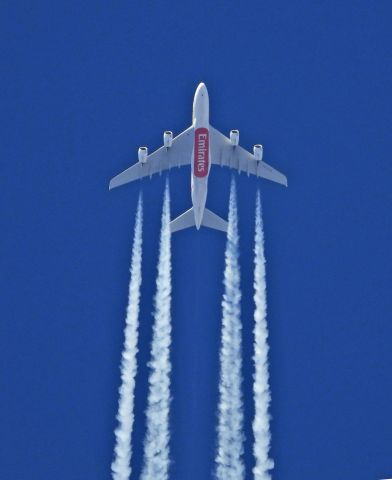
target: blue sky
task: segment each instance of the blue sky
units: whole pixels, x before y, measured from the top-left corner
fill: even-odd
[[[113,449],[119,368],[128,285],[131,240],[139,186],[133,185],[108,193],[108,180],[135,161],[138,145],[159,146],[165,128],[178,133],[190,124],[193,93],[201,80],[209,88],[212,125],[225,132],[238,127],[244,147],[262,142],[268,162],[288,175],[289,189],[241,176],[238,181],[243,302],[245,424],[247,479],[252,477],[252,251],[255,196],[259,184],[262,191],[266,242],[272,402],[272,455],[275,461],[274,479],[382,478],[392,475],[392,374],[391,217],[392,135],[391,1],[313,2],[291,2],[81,2],[3,2],[0,15],[1,67],[0,219],[1,223],[0,432],[0,479],[109,479]],[[224,235],[206,230],[181,232],[173,238],[173,288],[172,479],[211,479],[214,456]],[[142,182],[145,199],[143,284],[133,464],[136,479],[141,467],[152,307],[164,176]],[[208,207],[226,217],[231,173],[218,169],[211,171]],[[186,168],[170,173],[173,217],[190,207],[190,171]]]

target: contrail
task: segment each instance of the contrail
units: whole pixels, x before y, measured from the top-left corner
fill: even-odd
[[[218,480],[240,480],[244,478],[243,449],[243,409],[241,385],[242,380],[241,337],[242,332],[240,302],[241,298],[240,283],[239,252],[238,221],[235,183],[233,178],[230,191],[228,229],[225,256],[224,285],[224,292],[222,304],[222,326],[220,360],[220,373],[218,419],[218,446],[216,458],[216,475]]]
[[[170,220],[170,203],[169,186],[167,181],[165,190],[162,215],[162,220],[156,289],[153,334],[151,348],[151,352],[148,403],[146,413],[147,430],[144,445],[144,463],[141,476],[141,480],[167,480],[169,471],[169,417],[171,364],[170,359],[171,329],[171,245]]]
[[[143,211],[142,196],[140,192],[138,202],[133,242],[131,266],[130,271],[131,275],[129,287],[129,296],[124,334],[125,338],[121,364],[121,378],[122,382],[119,391],[119,403],[117,416],[118,422],[118,426],[115,431],[115,438],[114,459],[111,466],[112,474],[114,480],[128,480],[131,474],[131,468],[130,464],[132,452],[131,443],[131,439],[134,420],[134,400],[135,378],[137,370],[136,353],[137,355],[139,305],[140,297],[140,290],[142,278],[141,272],[142,256],[142,233]]]
[[[274,466],[273,460],[269,458],[270,440],[271,442],[269,406],[271,399],[269,383],[268,360],[268,333],[266,317],[266,281],[264,247],[264,239],[260,193],[258,190],[256,200],[255,236],[254,259],[254,297],[255,307],[254,318],[255,322],[254,327],[254,365],[255,369],[253,391],[254,389],[255,415],[253,423],[254,443],[253,451],[255,460],[255,465],[253,469],[254,480],[270,480],[272,476],[268,473]]]

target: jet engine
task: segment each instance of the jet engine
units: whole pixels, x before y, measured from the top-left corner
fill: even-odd
[[[255,145],[254,144],[253,150],[254,156],[256,161],[261,161],[263,157],[263,146],[259,144]]]
[[[164,142],[164,146],[167,148],[169,148],[172,146],[173,134],[171,131],[165,131],[163,137]]]
[[[147,161],[148,152],[148,148],[146,147],[140,147],[138,151],[138,158],[140,163],[146,163]]]
[[[232,146],[237,146],[239,143],[239,130],[231,130],[230,133],[230,141]]]

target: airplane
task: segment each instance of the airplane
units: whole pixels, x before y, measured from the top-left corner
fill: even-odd
[[[163,146],[149,155],[147,147],[140,147],[138,151],[138,162],[110,180],[109,190],[125,184],[172,168],[187,165],[191,165],[191,190],[192,208],[170,222],[171,233],[195,226],[198,231],[202,226],[226,232],[228,222],[206,208],[208,181],[211,164],[224,166],[251,174],[287,186],[287,177],[276,170],[263,161],[263,148],[261,144],[254,145],[252,154],[239,145],[239,130],[230,130],[230,138],[226,136],[210,125],[209,120],[209,98],[207,88],[204,83],[199,83],[194,96],[193,107],[192,125],[174,138],[172,131],[165,131],[163,135]]]

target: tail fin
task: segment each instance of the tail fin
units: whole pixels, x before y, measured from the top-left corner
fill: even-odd
[[[193,207],[169,223],[172,233],[195,226],[195,222],[194,211]],[[220,217],[206,208],[205,208],[201,225],[206,227],[225,232],[227,232],[227,228],[228,224],[225,220]]]

